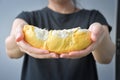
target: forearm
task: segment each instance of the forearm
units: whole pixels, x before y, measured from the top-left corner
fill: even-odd
[[[24,53],[20,51],[19,47],[17,45],[14,37],[12,36],[8,36],[6,39],[5,43],[6,47],[6,51],[9,57],[12,58],[19,58],[23,56],[24,54]]]
[[[109,63],[112,59],[113,56],[115,52],[115,46],[113,42],[111,41],[108,31],[107,32],[108,28],[107,30],[105,25],[104,27],[105,31],[105,36],[100,44],[98,44],[97,48],[92,52],[94,57],[97,62],[101,63],[105,63],[105,64]]]
[[[13,23],[12,29],[10,35],[7,37],[5,42],[6,46],[6,51],[9,57],[14,58],[18,58],[22,56],[23,56],[24,53],[20,51],[20,50],[17,44],[16,39],[16,34],[17,36],[16,31],[17,33],[16,29],[17,30],[16,28],[21,28],[22,30],[22,27],[26,24],[27,24],[24,20],[20,19],[15,19],[15,21]],[[21,33],[22,33],[22,32],[21,31]]]

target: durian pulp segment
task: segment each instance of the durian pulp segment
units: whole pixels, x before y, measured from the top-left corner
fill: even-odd
[[[35,31],[35,30],[37,27],[30,25],[25,25],[23,29],[24,34],[24,38],[27,43],[28,43],[32,46],[38,48],[47,49],[45,47],[44,40],[37,38],[36,35],[38,36],[36,32]]]
[[[23,31],[24,31],[25,41],[27,42],[34,47],[42,49],[45,49],[51,52],[54,52],[59,54],[63,53],[67,53],[71,51],[81,50],[84,49],[91,44],[92,40],[91,42],[90,35],[91,33],[86,29],[82,29],[79,27],[70,29],[58,30],[53,30],[47,31],[49,30],[39,28],[31,25],[25,25]]]
[[[47,40],[48,36],[48,32],[49,34],[48,30],[35,27],[34,26],[34,31],[37,38],[43,40]]]
[[[61,38],[65,38],[69,36],[70,35],[71,35],[76,31],[80,29],[80,27],[76,27],[78,28],[67,29],[59,30],[52,30],[52,36],[57,36]]]

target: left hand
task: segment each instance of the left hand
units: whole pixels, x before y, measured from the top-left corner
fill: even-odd
[[[60,58],[70,58],[74,59],[77,58],[81,58],[88,55],[89,54],[97,48],[97,47],[102,41],[104,39],[105,33],[103,26],[99,23],[95,23],[91,24],[88,30],[91,31],[91,36],[92,44],[85,49],[83,50],[70,52],[67,54],[62,54],[61,53]]]

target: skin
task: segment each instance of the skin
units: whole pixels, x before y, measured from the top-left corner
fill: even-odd
[[[5,42],[6,46],[6,51],[9,57],[14,58],[19,58],[23,56],[25,54],[27,54],[35,58],[69,58],[73,59],[85,57],[86,56],[92,52],[94,58],[97,62],[105,64],[110,63],[115,52],[115,46],[113,42],[111,41],[109,33],[108,28],[106,25],[102,25],[99,23],[97,23],[97,22],[90,25],[88,30],[92,31],[91,32],[91,39],[93,42],[89,47],[83,50],[79,51],[69,52],[71,53],[58,55],[55,53],[50,53],[49,51],[35,48],[31,46],[27,43],[24,40],[24,36],[22,30],[23,26],[28,23],[21,19],[15,19],[13,23],[10,35],[7,37]],[[64,14],[67,14],[75,12],[81,10],[77,8],[76,8],[73,3],[72,0],[48,0],[49,2],[48,7],[54,11],[57,12]]]

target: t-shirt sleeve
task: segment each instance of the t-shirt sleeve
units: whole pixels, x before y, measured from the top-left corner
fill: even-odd
[[[28,24],[32,24],[32,14],[30,12],[24,11],[19,14],[18,15],[16,18],[19,18],[25,20]]]
[[[107,25],[107,26],[109,30],[109,33],[112,29],[112,28],[108,23],[104,16],[103,17],[103,13],[102,15],[99,11],[96,10],[91,11],[94,13],[91,15],[90,25],[91,24],[95,22],[98,22],[102,24],[103,25]]]

